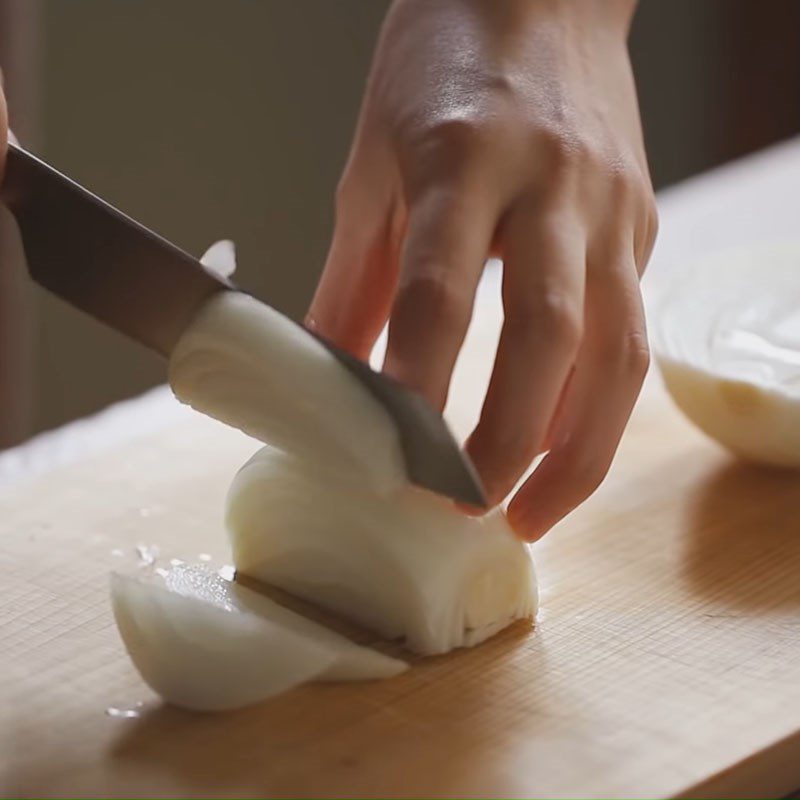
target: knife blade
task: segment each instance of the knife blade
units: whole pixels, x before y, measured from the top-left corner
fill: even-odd
[[[167,358],[193,317],[211,296],[220,291],[239,289],[233,283],[205,268],[199,261],[18,146],[10,143],[0,197],[17,219],[32,279],[79,309]],[[409,479],[417,485],[478,507],[486,507],[482,484],[468,456],[459,447],[443,418],[421,397],[321,337],[316,337],[385,408],[398,430]]]
[[[233,288],[231,284],[203,267],[192,257],[108,204],[20,147],[10,143],[1,194],[2,199],[16,218],[21,234],[31,277],[42,286],[69,303],[164,356],[168,356],[183,331],[201,306],[217,291]]]

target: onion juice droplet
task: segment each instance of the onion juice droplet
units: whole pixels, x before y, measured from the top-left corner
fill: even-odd
[[[144,705],[143,701],[139,701],[131,706],[109,706],[106,710],[105,715],[116,718],[138,718],[141,714],[141,709]]]
[[[136,547],[136,551],[139,561],[139,566],[152,566],[155,562],[159,553],[159,548],[155,545],[138,544]]]

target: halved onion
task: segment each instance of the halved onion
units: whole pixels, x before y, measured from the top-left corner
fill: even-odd
[[[263,448],[238,472],[229,493],[226,519],[238,571],[333,610],[389,638],[403,638],[410,649],[423,654],[442,653],[461,646],[477,644],[517,619],[534,615],[537,601],[536,582],[528,547],[514,536],[499,510],[482,518],[468,518],[443,499],[409,486],[387,498],[340,475],[335,461],[311,461],[270,448]]]
[[[111,592],[114,614],[121,635],[132,660],[147,684],[167,701],[182,707],[203,711],[229,709],[252,704],[311,680],[357,680],[387,678],[398,674],[408,667],[405,663],[359,645],[253,591],[223,579],[203,565],[179,565],[167,571],[161,570],[146,575],[111,574]]]
[[[668,390],[683,412],[706,433],[745,459],[781,466],[800,467],[800,245],[772,246],[719,255],[682,271],[656,308],[654,348]]]

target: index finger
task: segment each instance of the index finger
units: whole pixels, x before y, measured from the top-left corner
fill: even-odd
[[[505,316],[492,375],[478,425],[469,440],[467,448],[484,482],[490,503],[494,505],[502,501],[528,467],[539,451],[574,361],[581,335],[585,265],[585,239],[578,223],[564,210],[544,212],[524,202],[514,209],[508,220],[504,234],[503,301]]]
[[[390,314],[388,343],[384,371],[424,397],[439,411],[444,408],[454,365],[470,321],[476,289],[487,258],[496,221],[495,215],[479,194],[449,186],[428,189],[410,208],[397,291]]]

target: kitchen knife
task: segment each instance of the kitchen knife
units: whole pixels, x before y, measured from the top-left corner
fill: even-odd
[[[10,143],[0,197],[18,220],[31,276],[36,282],[74,306],[168,358],[177,340],[204,303],[218,291],[239,290],[229,281],[206,269],[194,258],[124,214],[18,146]],[[391,416],[399,433],[409,479],[415,484],[480,508],[487,504],[480,480],[468,457],[457,444],[442,417],[424,399],[319,336],[318,340],[366,387]]]

